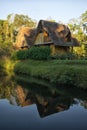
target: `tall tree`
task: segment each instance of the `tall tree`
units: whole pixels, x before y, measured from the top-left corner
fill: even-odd
[[[86,13],[84,13],[79,17],[77,18],[79,19],[72,19],[68,22],[70,23],[68,24],[73,35],[73,36],[77,38],[81,45],[81,47],[77,48],[75,48],[75,52],[79,54],[80,55],[86,55],[87,53],[86,47],[87,49],[86,45],[87,47],[87,11],[84,12]]]
[[[86,12],[82,14],[81,17],[81,18],[83,22],[87,22],[87,11],[84,11]]]
[[[13,14],[9,14],[7,17],[7,20],[0,20],[0,52],[2,49],[2,53],[5,52],[10,52],[11,49],[9,48],[12,48],[12,43],[14,43],[16,39],[17,34],[19,30],[22,26],[27,26],[31,28],[34,28],[36,26],[36,22],[37,21],[33,20],[26,15]]]
[[[84,11],[86,12],[81,15],[82,24],[82,28],[85,34],[87,35],[87,11]]]

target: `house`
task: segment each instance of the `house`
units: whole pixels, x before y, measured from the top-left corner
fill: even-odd
[[[70,51],[71,49],[71,48],[79,46],[79,42],[74,38],[71,35],[70,29],[65,25],[54,22],[47,21],[43,20],[40,20],[37,27],[36,32],[36,34],[34,42],[35,47],[36,46],[50,46],[51,50],[53,55],[57,53],[66,53]]]
[[[40,20],[38,24],[37,28],[31,29],[28,27],[21,27],[18,33],[17,40],[16,39],[16,44],[15,44],[17,48],[30,48],[32,46],[49,46],[51,49],[51,51],[53,55],[59,53],[67,53],[75,47],[79,46],[79,42],[74,38],[72,36],[69,28],[65,25],[54,22],[42,20]]]

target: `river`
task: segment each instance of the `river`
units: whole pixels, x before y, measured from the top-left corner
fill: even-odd
[[[29,78],[26,81],[26,77],[21,78],[20,77],[15,79],[16,78],[6,77],[2,77],[4,78],[0,78],[0,130],[87,130],[87,91],[79,90],[74,88],[68,87],[63,87],[55,85],[48,84],[37,81],[37,84],[33,78],[32,83]]]

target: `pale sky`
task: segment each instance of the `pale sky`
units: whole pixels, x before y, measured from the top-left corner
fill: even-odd
[[[46,20],[46,19],[51,17],[52,19],[56,21],[56,22],[61,21],[64,23],[66,23],[70,20],[68,19],[77,18],[83,13],[87,10],[87,0],[0,0],[0,19],[6,19],[7,15],[12,13],[15,14],[21,14],[28,15],[29,17],[38,21],[41,19]]]

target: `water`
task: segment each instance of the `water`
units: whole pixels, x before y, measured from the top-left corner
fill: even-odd
[[[22,78],[17,79],[17,81],[8,77],[0,79],[0,130],[87,130],[87,91],[85,91],[74,89],[55,86],[51,86],[50,84],[47,85],[46,83],[44,84],[40,81],[40,83],[36,84],[34,79],[34,83],[33,84],[30,80],[30,83],[28,78],[25,83]],[[40,85],[41,84],[42,84],[44,85]]]

